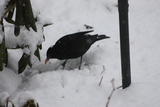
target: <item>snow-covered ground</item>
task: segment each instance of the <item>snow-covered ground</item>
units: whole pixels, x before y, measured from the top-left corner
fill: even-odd
[[[111,79],[114,79],[115,87],[121,86],[121,71],[119,37],[119,22],[118,15],[117,0],[44,0],[32,0],[34,11],[35,13],[40,11],[41,15],[41,18],[55,24],[49,26],[44,29],[45,36],[45,40],[43,43],[43,49],[40,51],[42,60],[40,63],[37,59],[34,59],[34,63],[33,68],[27,68],[25,73],[18,75],[13,72],[17,70],[17,63],[22,54],[19,50],[15,52],[12,50],[9,51],[9,61],[8,68],[5,68],[0,74],[0,99],[2,104],[5,103],[7,97],[18,107],[24,103],[28,99],[34,98],[39,104],[40,107],[105,107],[112,89]],[[160,47],[159,43],[160,37],[160,13],[159,8],[160,0],[129,0],[129,18],[130,40],[131,66],[132,82],[131,86],[125,89],[116,89],[111,98],[109,105],[109,107],[160,107],[160,65],[159,67],[160,59]],[[46,50],[51,46],[62,36],[79,31],[86,31],[85,24],[94,27],[94,31],[90,34],[105,34],[111,38],[96,42],[84,56],[83,59],[82,69],[78,71],[79,62],[80,58],[67,61],[64,71],[60,65],[64,62],[56,59],[52,59],[45,66],[44,61],[46,57]],[[99,85],[102,75],[103,77],[101,85]]]

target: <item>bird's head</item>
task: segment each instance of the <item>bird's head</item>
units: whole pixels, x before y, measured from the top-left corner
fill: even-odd
[[[45,64],[50,60],[52,52],[52,47],[48,48],[46,55],[47,59],[46,57]]]

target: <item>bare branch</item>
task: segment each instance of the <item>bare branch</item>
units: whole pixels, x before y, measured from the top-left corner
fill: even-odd
[[[100,73],[103,74],[105,70],[105,66],[103,64],[103,71]]]
[[[100,87],[103,79],[103,76],[102,76],[99,83],[99,85]]]
[[[87,29],[93,29],[93,27],[89,25],[84,24],[84,25],[86,28]]]
[[[107,107],[108,107],[109,103],[114,91],[115,91],[114,79],[111,80],[112,85],[112,89],[113,88],[111,92],[109,98],[108,96],[108,100],[106,106]]]
[[[115,89],[119,89],[123,87],[121,86],[120,86]]]

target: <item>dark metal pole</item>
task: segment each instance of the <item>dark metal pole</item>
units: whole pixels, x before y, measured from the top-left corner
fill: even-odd
[[[120,37],[120,41],[121,55],[122,76],[122,85],[123,89],[127,87],[131,84],[131,80],[130,65],[130,57],[129,42],[129,33],[128,18],[128,0],[118,0],[118,4],[119,16]]]

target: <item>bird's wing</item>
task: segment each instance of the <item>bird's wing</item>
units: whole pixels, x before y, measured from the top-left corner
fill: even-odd
[[[66,46],[70,46],[70,44],[74,44],[76,42],[80,40],[78,39],[81,39],[84,34],[95,31],[93,30],[89,30],[91,31],[84,31],[71,34],[66,35],[59,39],[55,44],[57,46],[61,45],[63,48],[64,44]]]
[[[92,30],[88,31],[83,31],[71,34],[66,35],[66,36],[73,35],[83,35],[87,33],[93,32],[95,30]]]

